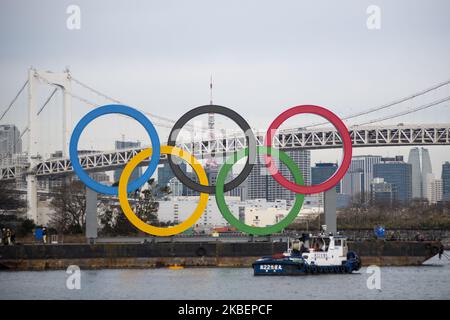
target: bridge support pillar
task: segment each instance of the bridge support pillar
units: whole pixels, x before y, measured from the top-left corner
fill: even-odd
[[[332,188],[324,192],[324,205],[325,223],[327,227],[327,233],[331,233],[336,234],[337,230],[337,222],[336,205],[337,199],[336,188]]]
[[[35,224],[40,224],[40,221],[38,221],[38,208],[37,187],[37,179],[35,175],[30,174],[26,176],[27,188],[27,219],[33,220]]]
[[[33,220],[35,224],[40,224],[41,221],[38,221],[38,211],[37,182],[37,178],[33,171],[38,160],[38,134],[39,136],[38,127],[38,121],[36,107],[36,101],[37,97],[36,90],[39,83],[36,77],[34,69],[30,69],[28,73],[28,130],[29,134],[27,152],[28,150],[28,157],[29,167],[26,179],[27,185],[27,218]]]
[[[97,236],[98,227],[97,214],[97,192],[87,187],[86,188],[86,231],[85,229],[86,234],[87,242],[92,244],[96,242]]]

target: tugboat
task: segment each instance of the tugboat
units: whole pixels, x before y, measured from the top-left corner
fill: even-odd
[[[301,238],[288,241],[288,248],[286,252],[268,257],[263,257],[255,261],[252,265],[254,271],[254,275],[302,275],[315,274],[338,273],[351,273],[360,269],[361,265],[361,261],[358,255],[352,251],[348,251],[347,242],[347,238],[340,235],[325,235],[321,234],[317,236],[303,234]]]

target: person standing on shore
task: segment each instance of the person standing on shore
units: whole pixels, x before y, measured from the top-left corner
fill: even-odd
[[[47,238],[47,231],[46,227],[43,227],[42,230],[42,235],[43,243],[46,244],[47,240],[46,242]]]
[[[16,234],[14,230],[11,230],[11,235],[10,240],[11,238],[11,244],[14,245],[15,245],[16,239]]]
[[[6,245],[11,245],[11,231],[8,227],[8,229],[6,229]]]

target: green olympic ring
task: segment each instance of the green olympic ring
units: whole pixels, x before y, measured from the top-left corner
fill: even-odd
[[[297,193],[294,204],[286,217],[276,224],[264,227],[255,227],[247,225],[239,220],[234,216],[225,202],[224,193],[224,187],[226,178],[235,163],[248,155],[248,148],[246,148],[236,152],[229,158],[227,160],[220,170],[216,180],[216,192],[215,197],[217,205],[223,216],[229,223],[240,231],[255,235],[266,235],[279,232],[280,231],[291,223],[297,216],[303,204],[304,199],[304,195]],[[304,185],[303,177],[297,165],[287,154],[280,150],[274,150],[270,147],[260,146],[256,149],[258,154],[268,154],[279,158],[287,167],[294,177],[295,183],[300,185]]]

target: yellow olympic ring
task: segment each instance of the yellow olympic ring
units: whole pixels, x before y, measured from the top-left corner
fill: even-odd
[[[200,197],[198,205],[190,217],[183,222],[175,226],[166,228],[156,227],[148,224],[141,220],[133,211],[128,201],[127,190],[128,182],[131,174],[138,164],[152,155],[152,148],[148,148],[140,152],[128,162],[123,171],[119,181],[118,192],[119,200],[124,214],[133,225],[140,230],[146,233],[158,236],[171,236],[183,232],[192,226],[200,217],[206,208],[209,196],[207,193],[200,193]],[[204,185],[208,185],[208,179],[205,170],[197,159],[189,153],[177,147],[169,146],[161,146],[160,151],[161,154],[170,154],[179,157],[187,162],[194,170],[198,177],[200,184]]]

